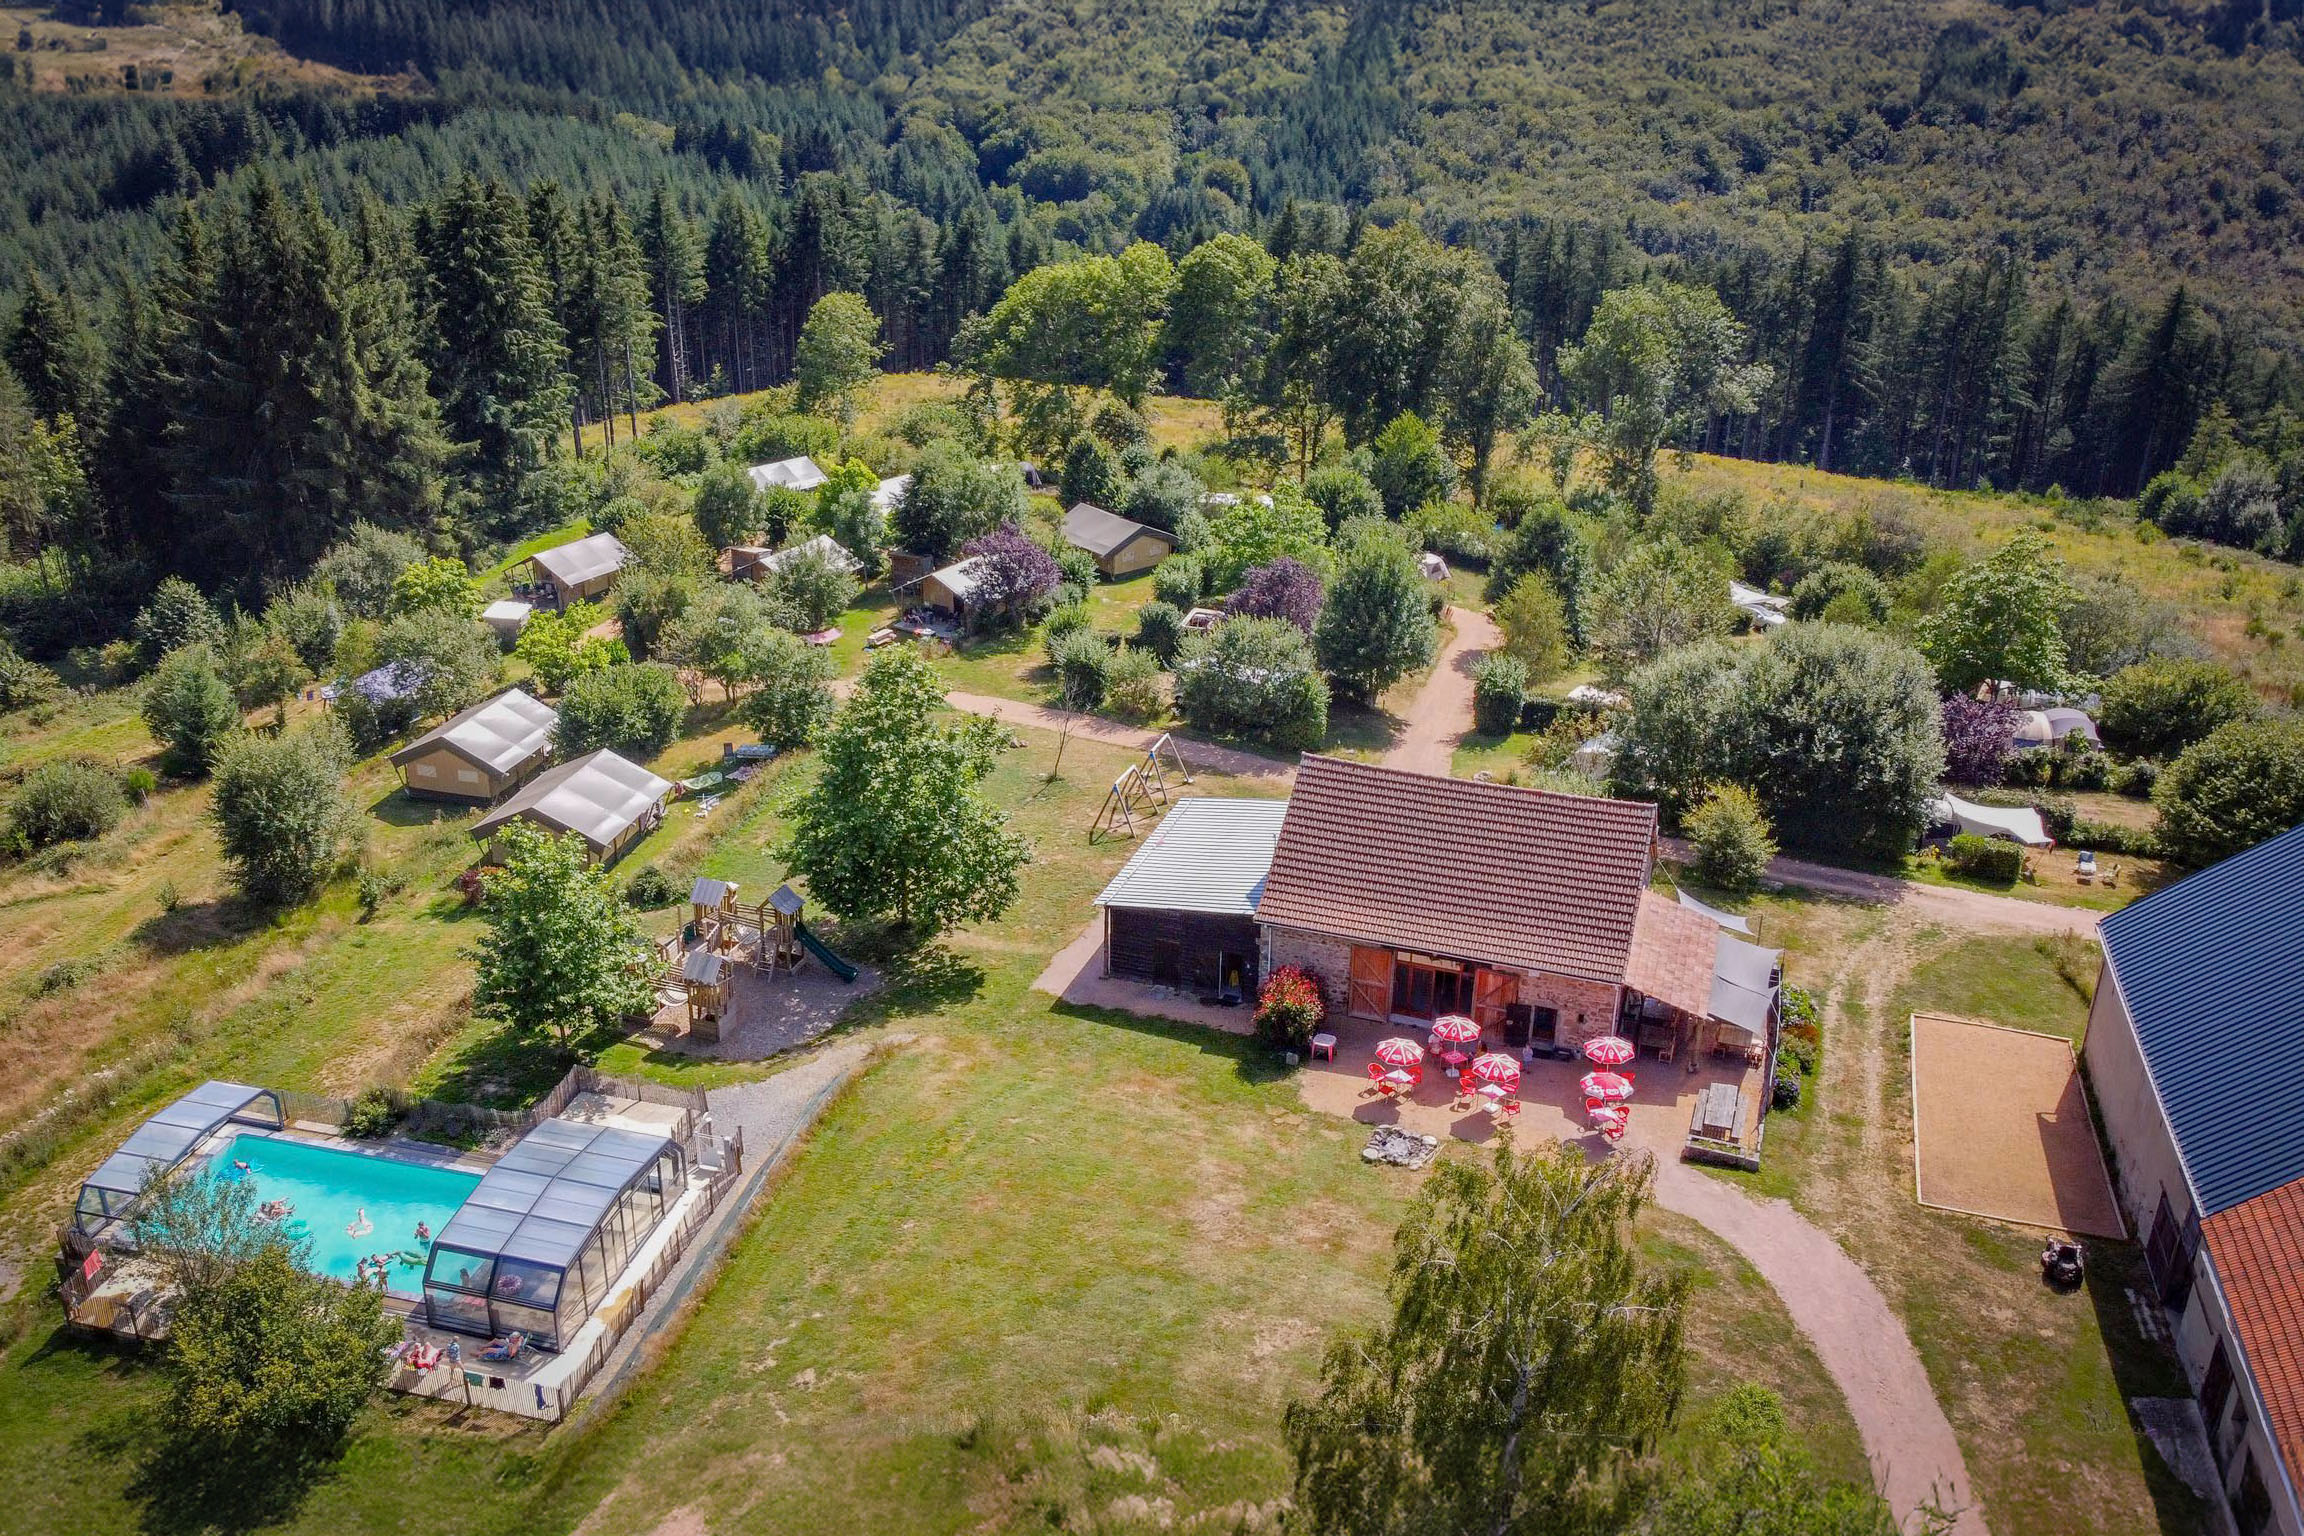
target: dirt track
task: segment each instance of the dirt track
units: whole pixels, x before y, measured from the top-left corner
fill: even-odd
[[[1472,726],[1473,663],[1502,642],[1499,630],[1484,612],[1451,607],[1447,614],[1454,631],[1436,661],[1429,677],[1408,709],[1397,742],[1382,760],[1386,767],[1442,776],[1450,774],[1455,747]]]

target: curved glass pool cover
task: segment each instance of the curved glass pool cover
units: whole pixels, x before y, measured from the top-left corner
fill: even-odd
[[[686,1180],[686,1157],[679,1143],[667,1136],[556,1118],[538,1124],[492,1166],[433,1243],[425,1281],[426,1314],[435,1326],[494,1338],[518,1332],[535,1348],[557,1350],[593,1312],[627,1262],[677,1201]]]
[[[285,1124],[284,1112],[277,1092],[248,1085],[210,1080],[152,1115],[82,1184],[73,1222],[81,1232],[94,1233],[127,1216],[140,1198],[148,1181],[177,1167],[211,1135],[230,1123],[281,1129]]]

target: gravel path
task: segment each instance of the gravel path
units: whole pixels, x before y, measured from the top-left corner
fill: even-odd
[[[1939,886],[1780,856],[1769,864],[1768,877],[1778,882],[1852,900],[1900,907],[1910,914],[1964,932],[1998,932],[2039,935],[2071,933],[2094,938],[2102,915],[2097,911],[1992,894],[1954,886]],[[1662,839],[1666,852],[1683,863],[1691,857],[1688,846],[1677,838]]]
[[[1450,774],[1455,747],[1471,727],[1473,703],[1473,664],[1501,643],[1500,631],[1486,613],[1453,606],[1447,612],[1454,631],[1436,661],[1431,674],[1409,707],[1396,743],[1382,760],[1385,767],[1442,776]]]
[[[1163,732],[1129,726],[1093,715],[1069,713],[1013,700],[953,691],[946,695],[951,708],[1011,724],[1060,733],[1068,727],[1074,736],[1137,750],[1148,750]],[[1200,741],[1176,738],[1175,743],[1190,767],[1206,767],[1229,775],[1263,777],[1293,781],[1295,763]]]
[[[1900,1521],[1910,1527],[1914,1513],[1932,1505],[1956,1514],[1953,1536],[1990,1536],[1973,1496],[1961,1450],[1902,1323],[1865,1271],[1826,1233],[1779,1200],[1761,1200],[1677,1160],[1659,1162],[1655,1184],[1659,1205],[1695,1220],[1736,1248],[1773,1287],[1845,1397],[1873,1467],[1875,1481]]]

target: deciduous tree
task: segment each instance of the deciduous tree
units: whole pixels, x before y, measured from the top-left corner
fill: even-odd
[[[994,918],[1012,905],[1031,848],[983,794],[1003,732],[996,723],[976,716],[943,723],[944,693],[929,662],[907,646],[876,653],[818,747],[822,771],[794,806],[780,853],[816,899],[844,919],[890,921],[914,935],[932,934],[956,923]]]
[[[1530,1536],[1615,1530],[1621,1520],[1620,1479],[1672,1421],[1684,1387],[1686,1273],[1659,1272],[1643,1259],[1633,1227],[1651,1194],[1649,1161],[1616,1157],[1594,1164],[1572,1145],[1523,1155],[1506,1142],[1492,1159],[1452,1158],[1439,1163],[1395,1238],[1390,1318],[1373,1330],[1336,1341],[1323,1360],[1319,1395],[1289,1404],[1283,1430],[1296,1465],[1295,1504],[1305,1530],[1325,1536],[1444,1531]]]
[[[888,349],[880,339],[880,322],[861,293],[831,292],[818,299],[810,309],[798,339],[795,355],[796,402],[802,411],[822,412],[828,407],[844,433],[853,429],[862,393],[877,375],[878,364]]]
[[[356,822],[343,785],[352,750],[343,730],[332,721],[326,721],[276,737],[243,733],[231,738],[216,756],[210,817],[235,887],[249,901],[268,906],[296,905],[315,896],[333,872]]]
[[[607,870],[593,868],[584,841],[572,834],[556,836],[517,818],[500,828],[495,843],[502,865],[487,876],[482,912],[487,929],[475,948],[474,1010],[522,1032],[549,1032],[565,1051],[583,1034],[654,1007],[645,965],[647,945]]]
[[[1980,562],[1970,565],[1946,582],[1937,608],[1922,625],[1921,644],[1947,690],[1968,691],[1991,679],[2023,688],[2056,691],[2067,681],[2067,653],[2060,621],[2073,596],[2063,566],[2042,534],[2025,528]]]

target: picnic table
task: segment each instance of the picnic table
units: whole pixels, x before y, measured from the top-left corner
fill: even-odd
[[[1741,1122],[1741,1091],[1737,1085],[1730,1083],[1717,1083],[1706,1086],[1698,1095],[1693,1116],[1693,1132],[1701,1136],[1734,1139]]]

